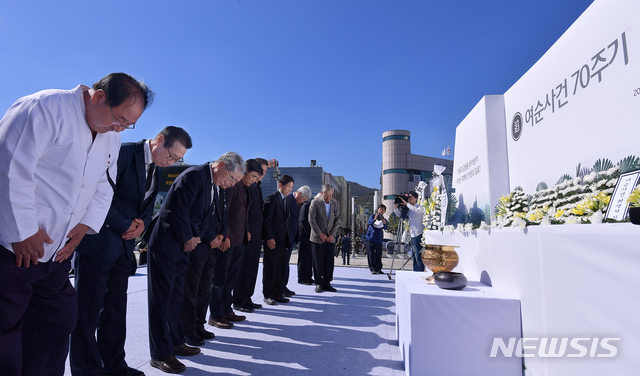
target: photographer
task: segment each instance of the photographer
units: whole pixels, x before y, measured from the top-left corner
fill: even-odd
[[[411,241],[413,248],[413,271],[424,271],[425,268],[420,255],[422,234],[424,229],[423,221],[424,209],[418,202],[418,195],[415,191],[411,191],[408,195],[399,195],[395,201],[395,214],[400,218],[408,218],[409,222]]]
[[[367,258],[370,270],[372,274],[383,274],[382,270],[382,263],[381,259],[382,255],[382,250],[383,230],[387,229],[387,222],[384,216],[386,209],[386,205],[380,204],[376,213],[370,216],[368,223],[368,229],[365,237],[367,249]]]

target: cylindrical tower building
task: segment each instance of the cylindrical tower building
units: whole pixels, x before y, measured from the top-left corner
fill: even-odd
[[[382,203],[386,205],[387,211],[391,212],[394,208],[393,201],[395,197],[398,193],[405,192],[407,188],[407,184],[410,180],[409,167],[409,156],[411,153],[410,131],[397,129],[383,132],[382,155]]]

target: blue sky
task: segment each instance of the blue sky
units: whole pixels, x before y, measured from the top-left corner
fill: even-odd
[[[438,157],[445,146],[454,146],[455,128],[484,95],[504,93],[522,76],[588,7],[592,0],[453,0],[449,1],[361,0],[307,0],[107,1],[103,2],[4,0],[0,6],[0,112],[4,112],[18,98],[46,88],[70,89],[81,83],[90,85],[110,72],[123,71],[144,80],[157,93],[155,101],[140,119],[135,129],[122,132],[123,142],[152,137],[166,125],[183,126],[194,138],[194,147],[186,153],[186,161],[199,165],[232,149],[245,157],[275,158],[285,167],[308,166],[312,158],[328,172],[373,188],[379,188],[383,131],[402,128],[412,131],[412,153]]]

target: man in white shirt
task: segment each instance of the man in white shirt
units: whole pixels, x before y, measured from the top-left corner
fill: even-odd
[[[113,73],[95,83],[92,88],[82,85],[70,90],[45,90],[22,98],[15,102],[0,121],[0,196],[0,302],[0,350],[0,369],[3,375],[62,375],[69,344],[69,335],[76,323],[76,295],[68,277],[71,255],[86,233],[95,234],[100,230],[111,203],[113,192],[109,180],[116,177],[121,130],[132,129],[154,96],[146,85],[123,73]]]
[[[394,212],[399,217],[401,217],[401,205],[405,205],[408,210],[409,224],[411,241],[413,248],[413,271],[424,271],[425,267],[423,263],[420,255],[422,235],[424,230],[423,219],[425,209],[418,202],[418,195],[416,191],[411,191],[406,200],[402,196],[398,196],[403,203],[400,204],[396,203]]]

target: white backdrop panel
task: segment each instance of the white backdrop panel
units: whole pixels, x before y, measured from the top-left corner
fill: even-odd
[[[544,180],[550,187],[564,174],[575,176],[576,166],[591,167],[599,158],[609,158],[615,163],[629,155],[640,156],[640,36],[640,1],[634,0],[595,1],[567,31],[524,76],[504,94],[509,162],[509,176],[511,188],[521,185],[526,193],[533,193],[538,183]]]

